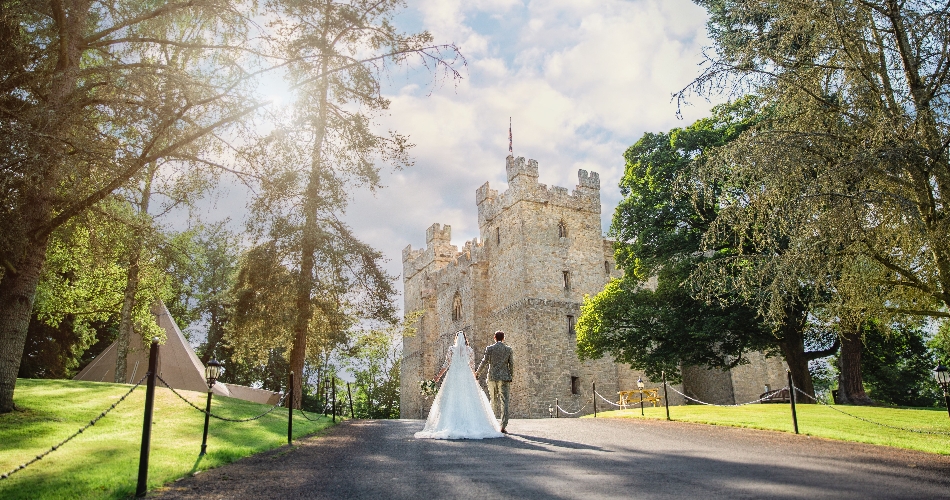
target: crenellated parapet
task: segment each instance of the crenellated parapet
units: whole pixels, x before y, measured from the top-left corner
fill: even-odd
[[[438,270],[457,257],[459,252],[457,247],[451,244],[451,226],[435,223],[426,230],[426,249],[413,250],[410,244],[402,250],[403,270],[403,276],[406,281],[419,272],[432,266],[430,271]]]
[[[430,279],[438,281],[439,276],[465,270],[472,265],[485,259],[483,243],[477,238],[465,242],[461,250],[456,246],[451,244],[451,229],[449,225],[442,226],[436,222],[427,229],[426,236],[427,244],[425,249],[413,250],[411,244],[404,248],[402,254],[404,280],[411,280],[415,275],[424,270],[428,271]]]
[[[477,189],[476,196],[480,226],[493,220],[498,214],[520,202],[530,202],[544,204],[552,204],[587,212],[600,213],[600,179],[598,173],[578,169],[578,183],[572,193],[565,187],[553,186],[549,187],[538,182],[538,162],[534,160],[526,160],[522,157],[515,158],[508,155],[506,162],[506,170],[508,182],[508,189],[500,194],[489,186],[487,182]]]

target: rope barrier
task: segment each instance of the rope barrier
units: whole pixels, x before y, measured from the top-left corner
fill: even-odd
[[[25,463],[20,465],[11,471],[7,473],[0,475],[0,480],[9,478],[13,474],[25,468],[42,459],[49,454],[58,449],[90,427],[94,425],[125,399],[140,385],[146,380],[146,375],[114,403],[87,424],[71,435],[57,444],[53,446],[48,450]]]
[[[603,396],[597,392],[594,393],[598,396],[604,401],[616,407],[624,409],[628,405],[621,405],[613,402],[607,399]]]
[[[214,413],[208,412],[192,403],[180,394],[165,381],[160,376],[156,376],[160,382],[182,400],[193,408],[202,413],[206,413],[212,417],[224,421],[240,423],[247,422],[259,419],[263,417],[282,405],[287,395],[286,393],[282,394],[278,402],[268,410],[256,416],[244,419],[236,419],[215,415]]]
[[[729,404],[725,405],[721,404],[716,404],[705,402],[689,396],[668,385],[667,387],[685,398],[700,404],[721,407],[738,407],[761,402],[773,398],[776,392],[788,389],[787,386],[766,396],[753,401],[736,404]]]
[[[821,405],[848,416],[865,422],[884,427],[899,430],[916,433],[936,435],[946,435],[950,436],[950,432],[940,431],[933,431],[922,429],[915,429],[907,428],[885,424],[871,420],[848,413],[833,406],[823,402],[795,387],[795,391],[801,394]]]
[[[585,402],[585,404],[581,408],[574,412],[568,412],[558,405],[555,405],[558,410],[567,415],[574,415],[578,414],[586,408],[588,404],[590,404],[593,400],[589,400]]]

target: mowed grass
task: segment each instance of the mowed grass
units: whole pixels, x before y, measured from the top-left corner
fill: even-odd
[[[51,499],[126,498],[134,495],[137,482],[144,410],[145,388],[143,384],[104,418],[68,443],[32,465],[0,481],[0,498],[7,500],[20,499]],[[149,490],[192,473],[216,467],[249,455],[284,445],[287,438],[287,409],[278,408],[259,420],[236,424],[211,418],[207,455],[199,457],[205,415],[190,407],[166,388],[156,388],[148,479]],[[14,399],[21,411],[0,415],[0,474],[7,473],[66,438],[98,415],[130,389],[128,385],[57,380],[19,379]],[[260,414],[270,406],[216,396],[212,404],[212,412],[223,417],[246,418]],[[296,414],[293,427],[295,438],[312,434],[331,425],[330,419],[321,416],[314,423]],[[206,393],[178,391],[199,407],[204,408]]]
[[[950,418],[946,409],[907,409],[876,407],[862,407],[838,405],[831,407],[814,404],[798,404],[797,409],[799,433],[806,435],[839,440],[897,447],[946,455],[950,455]],[[794,432],[791,410],[789,404],[751,404],[739,407],[720,407],[700,405],[673,406],[669,407],[671,419],[677,421],[789,432]],[[641,417],[641,412],[638,406],[632,409],[598,412],[598,418],[632,418],[667,419],[664,407],[644,408],[645,417]],[[918,433],[881,426],[854,417],[858,417],[889,426],[941,433],[937,434]],[[846,412],[852,416],[841,413],[833,408]]]

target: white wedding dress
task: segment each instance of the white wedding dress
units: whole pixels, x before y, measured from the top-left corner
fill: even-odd
[[[485,392],[481,389],[473,374],[471,349],[466,345],[463,334],[459,331],[454,345],[449,350],[449,366],[429,413],[424,429],[415,434],[415,438],[446,439],[478,439],[504,437],[496,420]]]

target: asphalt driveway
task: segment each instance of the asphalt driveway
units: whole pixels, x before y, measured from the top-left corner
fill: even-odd
[[[150,497],[170,499],[189,498],[216,499],[335,499],[540,498],[777,498],[800,499],[825,498],[950,498],[950,457],[877,446],[845,443],[783,433],[672,422],[602,419],[547,419],[510,421],[508,438],[474,441],[416,440],[412,435],[424,426],[421,420],[359,420],[344,422],[318,437],[308,439],[173,483]]]

